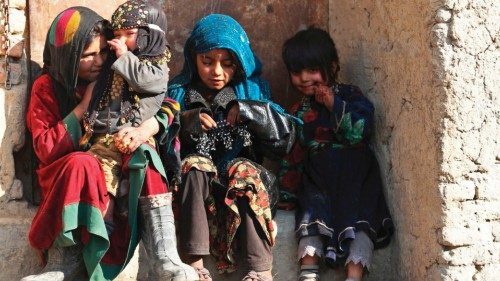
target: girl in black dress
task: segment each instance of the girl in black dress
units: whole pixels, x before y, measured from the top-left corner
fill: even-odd
[[[283,168],[280,174],[282,187],[297,195],[298,203],[296,234],[299,240],[298,257],[301,264],[300,281],[312,281],[319,280],[318,268],[321,257],[330,265],[345,263],[348,280],[361,280],[364,269],[370,266],[374,247],[387,244],[392,231],[392,222],[384,198],[378,163],[370,147],[369,142],[373,127],[374,108],[372,104],[362,93],[358,87],[337,82],[337,75],[339,68],[339,61],[334,42],[326,31],[311,27],[306,30],[301,31],[285,42],[283,50],[283,59],[289,72],[292,85],[303,95],[302,100],[293,107],[292,113],[303,121],[303,126],[298,129],[298,140],[291,152],[283,162]]]

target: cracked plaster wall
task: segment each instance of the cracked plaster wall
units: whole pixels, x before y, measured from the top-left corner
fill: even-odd
[[[360,86],[375,104],[377,124],[375,146],[385,177],[386,193],[396,225],[396,239],[392,247],[394,263],[393,274],[404,280],[494,280],[493,272],[500,272],[499,221],[499,108],[499,57],[498,44],[500,8],[499,1],[330,1],[330,32],[336,41],[340,52],[342,78]]]
[[[443,81],[446,97],[443,122],[441,175],[439,188],[444,208],[443,227],[438,230],[438,241],[443,247],[443,254],[438,263],[438,269],[446,276],[445,280],[496,280],[500,271],[500,103],[500,41],[500,1],[444,1],[438,11],[432,31],[437,50],[436,54],[441,66],[439,76]]]

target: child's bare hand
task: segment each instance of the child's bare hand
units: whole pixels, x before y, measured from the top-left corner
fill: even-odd
[[[141,127],[125,127],[120,130],[114,137],[115,146],[117,147],[120,152],[127,154],[134,152],[139,146],[147,141],[147,135],[143,132]]]
[[[330,111],[334,110],[333,109],[334,98],[334,94],[331,88],[325,85],[318,85],[316,88],[315,95],[315,99],[318,103],[322,104]]]
[[[238,125],[241,122],[240,117],[240,113],[239,106],[236,102],[231,108],[228,113],[226,120],[230,125],[234,127],[234,126]]]
[[[203,131],[209,131],[209,130],[217,127],[217,125],[216,123],[210,115],[206,113],[200,113],[200,121]]]
[[[110,50],[115,52],[116,57],[118,58],[122,55],[128,51],[128,49],[125,43],[125,40],[121,40],[117,38],[115,38],[113,39],[108,41],[108,45],[110,46]]]

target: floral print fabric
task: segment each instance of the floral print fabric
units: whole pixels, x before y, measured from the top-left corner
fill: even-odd
[[[249,160],[242,158],[236,158],[229,165],[227,177],[229,181],[223,205],[217,204],[212,191],[205,201],[205,206],[209,223],[210,241],[210,250],[217,260],[217,269],[221,272],[233,272],[236,268],[234,254],[236,243],[236,233],[241,223],[241,217],[235,200],[240,197],[246,197],[253,212],[261,228],[264,232],[268,241],[271,246],[275,244],[276,229],[275,224],[272,219],[269,196],[266,188],[261,179],[260,174],[261,170]],[[203,156],[191,155],[184,159],[182,165],[182,173],[185,174],[191,169],[195,169],[209,173],[212,176],[211,189],[223,187],[218,180],[218,174],[215,166],[211,160]]]

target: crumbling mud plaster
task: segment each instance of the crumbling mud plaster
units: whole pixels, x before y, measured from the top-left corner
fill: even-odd
[[[442,81],[446,96],[442,125],[442,158],[439,190],[444,208],[443,225],[437,232],[438,241],[443,247],[442,257],[438,261],[438,268],[446,280],[496,280],[500,271],[500,102],[500,41],[500,3],[496,1],[444,1],[437,11],[432,31],[436,59],[440,66],[438,76]]]
[[[386,193],[397,228],[391,268],[396,280],[494,280],[493,272],[499,272],[500,251],[499,242],[499,134],[499,60],[498,43],[500,10],[498,1],[330,1],[330,31],[337,43],[340,52],[342,73],[345,80],[361,86],[375,104],[377,115],[377,131],[374,143],[385,176]]]

